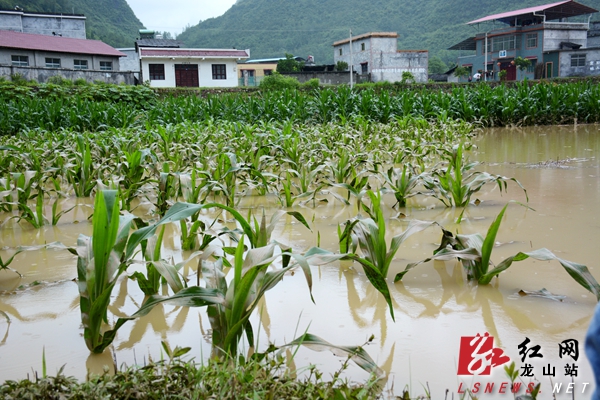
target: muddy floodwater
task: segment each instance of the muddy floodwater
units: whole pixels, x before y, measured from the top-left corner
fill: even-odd
[[[346,262],[313,267],[313,305],[302,273],[290,274],[266,295],[260,312],[252,318],[260,351],[270,343],[283,344],[308,331],[338,345],[359,345],[372,335],[376,338],[365,349],[388,375],[384,396],[400,395],[405,388],[414,397],[430,392],[433,399],[458,399],[462,390],[479,388],[479,398],[512,398],[503,369],[496,366],[488,376],[457,376],[461,338],[488,333],[522,373],[529,363],[536,378],[520,377],[524,387],[530,382],[542,382],[542,398],[551,398],[552,387],[562,383],[557,399],[573,397],[567,393],[569,382],[576,399],[589,399],[595,386],[593,374],[583,349],[584,337],[596,303],[595,297],[573,281],[557,261],[543,262],[529,259],[515,264],[486,287],[467,283],[461,265],[454,261],[425,263],[408,272],[400,283],[393,284],[393,277],[409,263],[428,257],[437,246],[441,235],[439,229],[429,228],[404,241],[390,269],[388,279],[396,318],[393,322],[383,297],[370,285],[359,265]],[[25,276],[20,279],[8,272],[0,272],[0,309],[10,317],[10,323],[0,314],[0,380],[21,379],[41,371],[44,351],[49,374],[64,366],[64,373],[84,379],[88,371],[99,372],[111,365],[142,365],[150,359],[161,359],[161,339],[172,346],[192,346],[190,356],[201,362],[210,355],[210,325],[204,310],[160,305],[144,318],[123,325],[109,354],[91,356],[82,337],[76,276],[76,258],[64,250],[45,249],[20,253],[12,265]],[[471,160],[483,162],[477,169],[515,178],[527,189],[530,209],[515,203],[510,204],[500,229],[492,260],[496,263],[516,253],[545,247],[562,258],[586,265],[599,281],[600,210],[600,126],[566,126],[485,130],[476,141],[477,148],[470,152]],[[434,198],[412,197],[406,209],[392,210],[393,196],[384,195],[389,238],[405,229],[410,219],[434,220],[455,233],[483,233],[509,199],[525,203],[525,194],[511,181],[507,193],[500,193],[497,186],[487,186],[476,196],[482,203],[468,207],[460,225],[454,224],[461,210],[446,209]],[[282,220],[273,237],[300,252],[316,245],[320,235],[321,247],[337,252],[337,225],[357,215],[357,209],[332,200],[305,207],[294,207],[310,222],[312,232],[291,218]],[[55,226],[36,230],[8,223],[0,229],[0,249],[0,256],[6,261],[15,246],[31,246],[57,241],[73,247],[79,234],[91,235],[89,200],[64,199],[63,207],[79,204]],[[135,282],[123,278],[115,288],[110,309],[111,319],[133,313],[144,299]],[[341,360],[331,355],[300,348],[293,362],[299,369],[315,363],[327,376],[340,368]],[[271,213],[278,209],[275,197],[249,197],[240,202],[243,216],[249,207]],[[173,228],[165,242],[165,252],[178,262],[187,256],[180,251],[178,231]],[[559,344],[572,338],[578,341],[579,358],[561,353]],[[563,300],[520,295],[519,291],[537,291],[543,288],[558,296]],[[352,365],[345,376],[359,382],[367,377],[363,371]],[[529,357],[533,352],[520,352],[519,345],[528,339],[527,350],[538,345],[540,357]],[[194,262],[182,271],[195,283]]]

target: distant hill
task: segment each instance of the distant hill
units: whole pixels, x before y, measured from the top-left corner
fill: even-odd
[[[87,38],[100,40],[114,47],[134,47],[134,42],[138,35],[138,31],[144,27],[125,0],[28,0],[24,1],[14,0],[0,0],[0,9],[12,10],[17,4],[26,12],[42,12],[72,14],[84,14],[86,18],[86,24]]]
[[[552,2],[557,0],[401,0],[237,0],[236,4],[222,16],[206,20],[195,26],[189,27],[176,38],[183,41],[187,47],[230,48],[250,49],[252,58],[282,57],[286,52],[298,56],[314,55],[317,63],[333,63],[332,42],[348,37],[351,27],[353,35],[369,32],[386,31],[397,32],[399,36],[398,44],[400,49],[425,49],[447,61],[455,61],[460,52],[445,49],[476,33],[475,27],[464,25],[469,21],[488,15]],[[578,2],[600,10],[600,0],[581,0]],[[600,20],[600,12],[596,18]]]

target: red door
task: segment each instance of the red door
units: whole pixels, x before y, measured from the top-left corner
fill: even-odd
[[[199,87],[198,64],[175,64],[175,78],[177,87]]]
[[[500,68],[501,71],[504,70],[506,71],[506,80],[509,81],[515,81],[517,76],[517,73],[516,66],[510,62],[502,62]]]

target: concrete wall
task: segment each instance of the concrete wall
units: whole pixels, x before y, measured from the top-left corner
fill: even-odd
[[[588,25],[579,23],[544,23],[543,40],[543,51],[551,51],[560,49],[560,42],[570,42],[579,44],[583,47],[587,47],[587,35]]]
[[[140,69],[140,64],[139,55],[134,48],[121,48],[117,50],[127,55],[125,57],[121,57],[119,62],[120,70],[123,71],[133,71],[139,73]]]
[[[283,75],[290,76],[296,78],[300,83],[304,83],[312,79],[319,79],[320,84],[333,85],[346,84],[350,84],[350,75],[349,71],[334,71],[332,72],[310,72],[288,73],[281,74]],[[353,83],[369,82],[370,79],[369,75],[358,75],[355,70],[353,78]]]
[[[50,77],[58,75],[70,80],[74,80],[82,78],[91,83],[98,81],[114,84],[127,84],[132,85],[135,83],[134,72],[109,71],[79,70],[59,69],[27,67],[0,66],[0,76],[10,79],[11,75],[19,74],[28,80],[34,80],[40,83],[46,82]]]
[[[60,58],[60,68],[73,69],[74,67],[74,60],[87,60],[88,64],[88,69],[93,70],[100,70],[100,61],[108,61],[112,62],[113,71],[120,71],[119,57],[82,54],[48,52],[16,49],[0,48],[0,65],[12,65],[11,55],[27,56],[29,59],[29,67],[45,67],[46,65],[45,58]]]
[[[198,65],[199,83],[199,87],[238,87],[237,63],[235,59],[214,59],[202,60],[202,58],[161,58],[153,57],[151,58],[142,58],[142,74],[141,78],[144,82],[149,80],[149,64],[164,64],[165,76],[165,80],[150,80],[151,87],[176,87],[175,74],[175,64],[184,64],[186,63]],[[226,79],[213,80],[212,75],[212,64],[226,64]]]
[[[600,48],[594,49],[577,50],[569,51],[561,51],[559,54],[559,68],[558,72],[559,76],[564,77],[585,76],[600,75]],[[585,66],[579,67],[571,67],[571,56],[575,54],[586,54],[586,61]]]
[[[23,12],[11,11],[2,11],[0,14],[0,29],[34,34],[51,35],[55,34],[71,38],[86,39],[85,22],[86,18],[83,16],[61,15],[28,14]]]
[[[409,71],[414,77],[416,82],[428,82],[428,51],[399,51],[394,53],[385,53],[381,52],[375,57],[371,71],[371,78],[373,82],[383,81],[394,82],[402,81],[402,74]]]

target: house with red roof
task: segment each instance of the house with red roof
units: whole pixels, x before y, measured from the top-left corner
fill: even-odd
[[[149,81],[151,87],[236,87],[238,83],[238,61],[245,60],[250,56],[250,50],[224,49],[194,49],[171,47],[145,47],[139,46],[138,51],[140,63],[141,82]]]
[[[596,41],[587,39],[593,36],[590,27],[590,17],[599,10],[571,0],[564,0],[556,2],[487,16],[469,22],[479,33],[449,48],[475,54],[458,57],[458,66],[468,68],[471,77],[477,77],[481,80],[514,80],[596,75],[600,75],[600,49]],[[518,64],[522,60],[529,60],[528,66],[522,65],[523,70],[519,70]]]
[[[126,56],[112,47],[100,41],[57,36],[35,34],[4,30],[0,30],[0,76],[10,76],[18,73],[28,79],[33,79],[39,82],[44,82],[51,76],[59,75],[69,79],[83,78],[89,81],[101,80],[110,83],[128,83],[133,84],[133,74],[119,71],[119,58]]]

